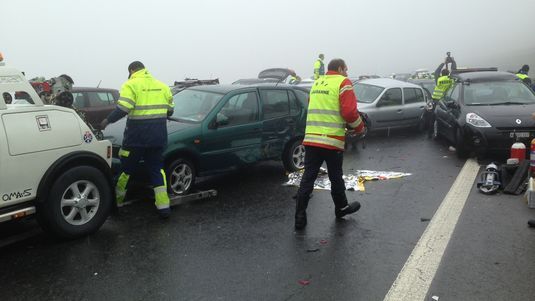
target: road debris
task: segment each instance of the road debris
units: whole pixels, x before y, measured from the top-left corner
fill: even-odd
[[[343,176],[345,183],[346,189],[352,191],[365,191],[364,182],[369,181],[395,179],[410,176],[410,173],[383,171],[361,170],[357,170],[356,172],[344,175]],[[314,189],[323,190],[330,190],[330,182],[327,169],[321,167],[314,185]],[[282,185],[286,186],[292,186],[299,187],[303,173],[303,171],[298,171],[289,174],[287,182]]]
[[[310,284],[310,280],[300,280],[298,281],[299,283],[300,284],[304,286],[306,286]]]

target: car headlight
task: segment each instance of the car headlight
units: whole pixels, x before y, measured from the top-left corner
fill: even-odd
[[[475,127],[484,128],[486,128],[491,127],[490,123],[489,123],[484,119],[478,115],[474,113],[468,113],[466,116],[466,123],[467,123]]]

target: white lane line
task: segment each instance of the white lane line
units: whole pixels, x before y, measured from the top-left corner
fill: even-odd
[[[471,190],[480,168],[477,162],[472,159],[468,159],[464,166],[421,237],[383,301],[403,300],[412,301],[424,300],[431,284],[461,213]]]

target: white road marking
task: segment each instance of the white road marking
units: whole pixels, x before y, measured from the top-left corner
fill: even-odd
[[[441,261],[445,250],[451,237],[478,173],[480,167],[474,159],[468,159],[464,166],[421,237],[383,301],[403,300],[412,301],[424,300]]]

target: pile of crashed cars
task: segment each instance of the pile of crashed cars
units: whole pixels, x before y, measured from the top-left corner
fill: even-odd
[[[169,144],[164,154],[164,160],[171,194],[184,195],[191,191],[197,177],[225,173],[256,162],[268,160],[280,160],[288,171],[302,170],[304,163],[304,148],[301,144],[304,134],[309,91],[313,83],[311,79],[301,79],[290,84],[294,73],[285,67],[263,70],[257,78],[236,80],[232,85],[219,85],[217,81],[186,80],[175,87],[174,99],[176,108],[168,123]],[[436,106],[436,119],[432,125],[433,138],[442,138],[455,147],[459,157],[507,151],[512,143],[519,141],[527,143],[535,136],[535,123],[530,116],[535,110],[535,93],[512,73],[497,71],[496,67],[474,69],[458,69],[451,73],[454,83],[445,96]],[[434,79],[423,69],[403,81],[371,75],[352,78],[359,103],[358,107],[365,119],[370,131],[388,130],[396,128],[413,128],[417,130],[426,130],[423,121],[424,111],[434,88]],[[106,138],[112,141],[114,148],[114,167],[119,168],[119,161],[116,154],[121,144],[125,120],[109,127],[105,133]]]

